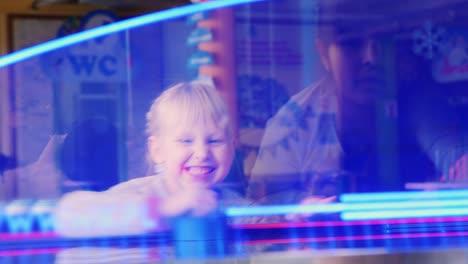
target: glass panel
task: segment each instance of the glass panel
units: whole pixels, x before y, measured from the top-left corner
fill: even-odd
[[[1,120],[5,121],[0,134],[5,155],[0,182],[1,235],[11,232],[55,231],[62,236],[87,238],[105,235],[107,245],[120,245],[112,254],[147,256],[135,248],[146,243],[159,251],[158,256],[183,258],[220,256],[249,258],[253,253],[294,249],[360,249],[352,254],[370,254],[369,249],[408,250],[466,245],[466,188],[468,184],[467,158],[468,54],[467,1],[334,0],[218,1],[213,0],[107,24],[106,12],[87,17],[83,23],[103,26],[72,34],[64,33],[56,40],[0,57],[0,80],[4,104],[0,108]],[[97,252],[65,250],[57,259],[79,259]],[[41,211],[56,217],[54,222],[39,217]]]

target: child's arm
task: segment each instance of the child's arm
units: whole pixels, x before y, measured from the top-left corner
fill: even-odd
[[[152,196],[128,193],[76,191],[65,195],[59,202],[54,215],[56,232],[61,235],[71,237],[87,237],[102,236],[131,235],[140,234],[155,230],[161,227],[158,205],[160,199]]]
[[[161,198],[147,192],[128,192],[128,187],[136,188],[137,186],[127,182],[107,191],[103,192],[79,191],[66,194],[59,202],[54,215],[57,234],[70,237],[88,237],[143,234],[163,228],[163,219],[173,217],[186,213],[193,215],[205,215],[217,207],[217,197],[214,191],[195,185],[186,187],[174,193]]]

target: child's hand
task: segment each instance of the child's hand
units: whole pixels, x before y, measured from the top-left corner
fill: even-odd
[[[161,216],[166,217],[172,217],[180,215],[187,213],[194,216],[200,216],[205,215],[209,213],[217,207],[217,196],[215,192],[202,186],[195,184],[191,184],[182,189],[176,193],[172,193],[168,198],[162,200],[160,206],[160,212]]]
[[[321,204],[334,202],[336,200],[336,196],[327,197],[315,196],[309,196],[301,201],[300,204],[301,205]],[[290,221],[305,221],[309,216],[310,218],[313,214],[308,213],[310,214],[290,214],[285,216],[286,219]]]

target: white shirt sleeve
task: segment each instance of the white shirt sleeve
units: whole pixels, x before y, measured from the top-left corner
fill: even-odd
[[[290,116],[290,113],[280,111],[276,116],[269,120],[260,147],[255,164],[252,170],[247,191],[248,198],[257,201],[283,188],[287,188],[291,184],[297,181],[299,176],[301,163],[299,155],[302,147],[298,139],[298,130],[296,120]]]
[[[327,171],[337,169],[341,148],[337,140],[335,127],[336,99],[324,80],[305,89],[291,98],[289,102],[282,107],[275,116],[268,121],[255,164],[251,172],[247,194],[249,198],[256,201],[288,189],[293,189],[302,186],[311,173],[319,171]]]
[[[70,237],[89,237],[102,236],[133,235],[146,233],[158,227],[158,222],[154,219],[149,219],[148,204],[148,193],[142,192],[132,192],[118,191],[128,189],[126,186],[136,187],[134,182],[130,181],[116,186],[112,189],[104,192],[78,191],[66,194],[60,199],[54,212],[55,230],[60,235]]]

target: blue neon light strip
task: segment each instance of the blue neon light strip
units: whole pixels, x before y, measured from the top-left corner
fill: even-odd
[[[352,194],[342,194],[339,199],[343,202],[371,202],[392,201],[414,199],[420,200],[423,199],[453,199],[468,198],[468,190],[447,190],[443,191],[421,191],[399,192],[368,193]]]
[[[267,206],[256,206],[234,207],[230,207],[225,210],[226,216],[231,217],[256,216],[271,215],[293,214],[308,213],[331,213],[344,211],[344,204],[317,204],[315,205],[289,205]]]
[[[404,218],[429,217],[455,216],[464,216],[468,215],[468,208],[461,208],[440,208],[428,209],[406,210],[389,210],[379,211],[357,212],[345,212],[341,213],[341,219],[350,221],[351,220],[389,219]]]
[[[37,55],[75,44],[81,42],[113,33],[130,29],[149,24],[166,20],[191,14],[198,12],[208,11],[214,9],[255,2],[264,1],[262,0],[220,0],[216,1],[210,1],[199,4],[188,5],[149,14],[98,27],[68,36],[50,41],[34,46],[0,57],[0,68],[22,61]]]
[[[375,211],[398,210],[413,210],[441,208],[445,208],[449,207],[454,208],[468,208],[468,200],[462,200],[457,199],[453,200],[434,200],[412,201],[387,202],[377,203],[352,203],[348,204],[344,203],[320,204],[310,205],[293,205],[271,206],[229,207],[225,212],[228,217],[256,216],[263,215],[301,214],[316,213],[329,213],[353,211],[361,212],[364,211]]]

